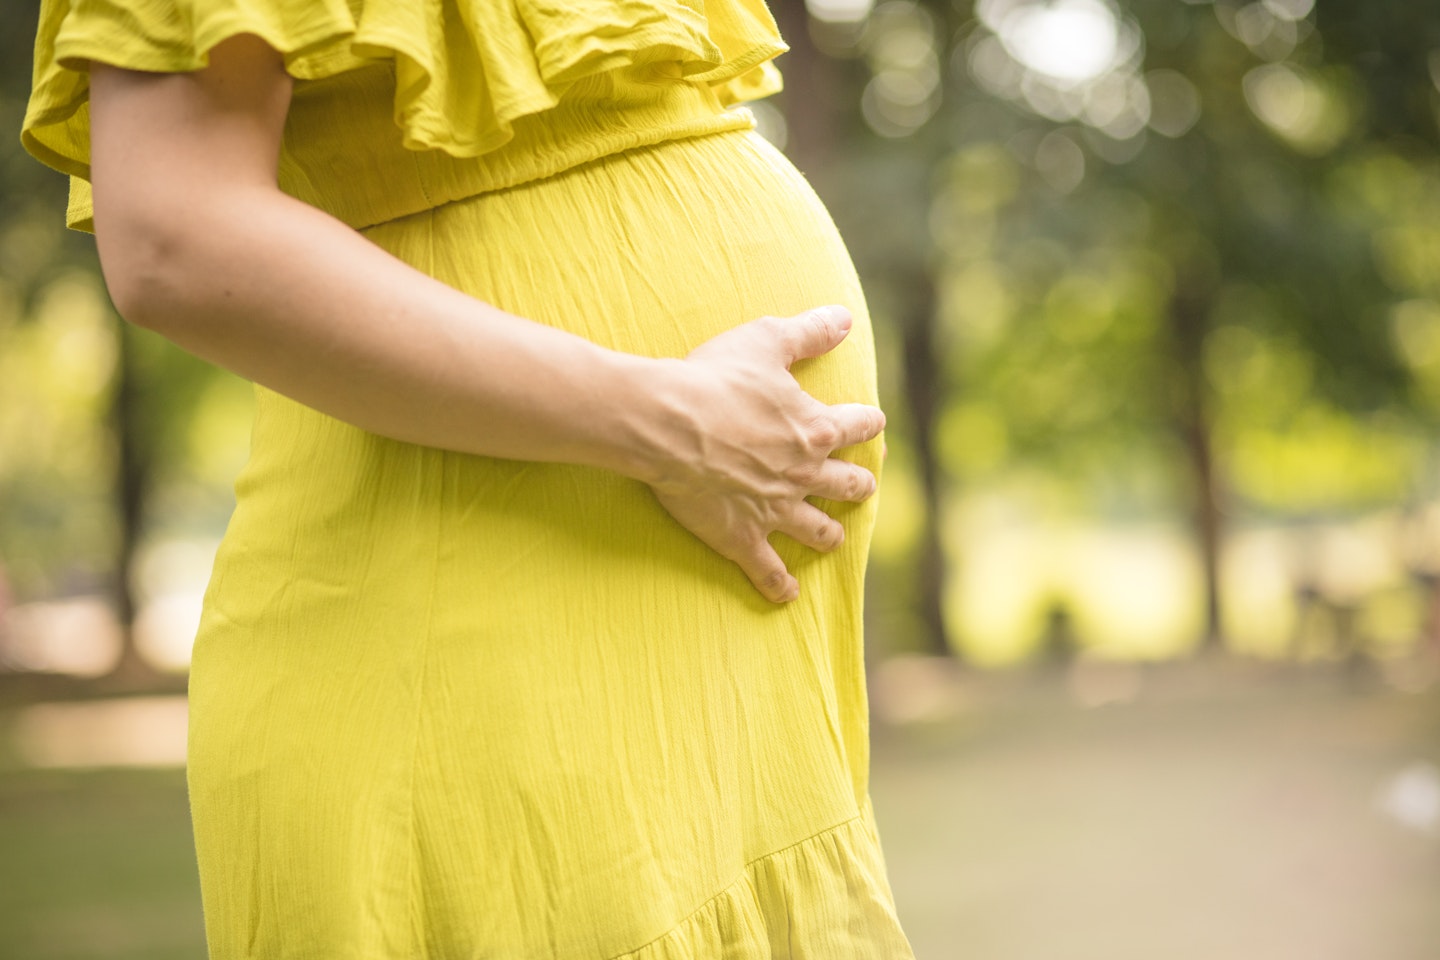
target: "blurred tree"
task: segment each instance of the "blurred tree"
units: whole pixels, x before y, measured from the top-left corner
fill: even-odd
[[[1223,635],[1220,559],[1226,514],[1243,508],[1309,514],[1393,500],[1417,470],[1419,430],[1435,411],[1435,389],[1417,385],[1415,356],[1439,364],[1440,233],[1416,218],[1436,189],[1432,164],[1440,67],[1436,17],[1418,6],[1336,1],[1317,14],[1311,0],[1130,0],[980,0],[976,3],[810,0],[809,34],[821,50],[849,65],[852,143],[829,159],[824,184],[868,283],[901,337],[911,434],[932,537],[917,550],[922,571],[940,569],[938,532],[945,488],[1032,462],[1101,498],[1101,509],[1183,509],[1189,516],[1204,581],[1202,639],[1214,645]],[[1323,490],[1296,496],[1333,450]],[[1278,461],[1264,450],[1300,449],[1300,460]],[[1400,301],[1411,302],[1398,326],[1386,320]],[[1405,174],[1406,184],[1381,184],[1382,170]],[[1180,468],[1168,486],[1151,481],[1172,465]]]
[[[135,648],[132,627],[136,612],[133,563],[147,524],[146,510],[158,482],[182,469],[187,426],[197,409],[197,400],[222,373],[156,337],[122,322],[105,301],[93,239],[64,227],[68,179],[40,165],[21,148],[18,135],[30,89],[38,5],[26,0],[0,0],[0,16],[8,27],[0,33],[0,117],[12,135],[0,142],[0,298],[11,306],[0,311],[0,331],[6,350],[19,350],[16,330],[36,323],[48,297],[76,317],[90,347],[109,359],[96,365],[82,359],[53,360],[36,350],[76,350],[78,341],[58,335],[33,338],[27,363],[33,374],[55,377],[74,373],[97,378],[97,382],[70,385],[70,391],[102,397],[107,409],[85,414],[86,420],[57,420],[35,409],[51,391],[27,377],[32,392],[18,400],[36,425],[49,423],[61,432],[49,442],[93,450],[95,462],[85,469],[107,473],[112,523],[91,522],[75,480],[65,480],[62,467],[19,439],[29,434],[18,428],[0,454],[0,494],[10,509],[0,512],[0,563],[11,569],[17,595],[31,597],[87,587],[93,575],[100,578],[113,598],[125,642],[115,673],[143,679],[153,672]],[[111,343],[108,349],[93,345],[89,317],[98,308],[101,335]],[[108,436],[94,445],[83,437],[94,425]],[[99,294],[70,295],[78,284]],[[107,556],[95,570],[85,558]],[[56,330],[74,325],[55,318]]]

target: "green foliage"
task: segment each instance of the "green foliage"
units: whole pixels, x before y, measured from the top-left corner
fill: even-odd
[[[21,300],[23,317],[49,281],[77,267],[98,273],[92,240],[65,229],[63,213],[68,191],[67,178],[37,163],[20,148],[19,133],[29,93],[39,3],[17,0],[0,1],[0,17],[6,28],[0,31],[0,130],[5,132],[0,138],[0,282]]]
[[[943,297],[939,335],[948,373],[940,446],[950,474],[964,483],[985,482],[1026,464],[1045,466],[1087,489],[1092,505],[1172,512],[1178,504],[1152,481],[1175,457],[1174,428],[1189,367],[1203,369],[1201,406],[1209,412],[1232,490],[1258,512],[1343,512],[1405,498],[1425,460],[1426,431],[1435,421],[1440,365],[1440,171],[1435,162],[1439,17],[1395,4],[1262,2],[1133,0],[1114,9],[1117,36],[1137,38],[1134,54],[1084,81],[1046,76],[1004,24],[1022,4],[981,3],[960,18],[945,4],[918,4],[883,2],[852,39],[874,82],[896,64],[884,31],[928,34],[944,74],[933,119],[905,134],[879,124],[845,185],[874,184],[858,203],[844,203],[844,226],[871,283],[906,282],[896,262],[919,257],[937,261]],[[1177,297],[1196,304],[1199,325],[1192,339],[1177,343],[1172,314]],[[902,152],[913,170],[879,177]],[[1130,109],[1144,110],[1141,122],[1124,121]]]
[[[167,526],[172,532],[216,531],[228,516],[230,484],[245,452],[250,398],[249,385],[187,354],[157,336],[121,322],[108,303],[92,237],[64,229],[67,179],[33,160],[22,150],[18,135],[29,91],[36,4],[0,3],[7,29],[0,33],[0,126],[11,134],[0,139],[0,388],[0,567],[20,598],[98,588],[108,576],[121,532],[116,503],[116,454],[122,440],[134,450],[147,480],[153,527]],[[122,419],[112,407],[122,369],[135,385],[130,408]]]
[[[93,582],[105,572],[93,566],[114,539],[114,523],[109,509],[113,452],[105,419],[116,356],[112,321],[95,276],[76,270],[50,283],[36,302],[36,308],[23,322],[17,294],[0,305],[0,499],[6,506],[0,517],[0,552],[16,589],[23,595],[64,586],[55,580],[67,572]]]

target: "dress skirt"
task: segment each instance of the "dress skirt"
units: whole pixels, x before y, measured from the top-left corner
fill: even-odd
[[[764,601],[740,571],[671,519],[644,484],[599,469],[488,458],[400,442],[363,431],[259,386],[250,457],[236,483],[237,505],[217,556],[192,657],[188,778],[210,960],[702,960],[886,960],[912,957],[897,922],[869,803],[867,711],[862,660],[862,583],[876,504],[820,504],[846,526],[843,547],[823,555],[776,535],[772,540],[802,586],[799,600],[783,606]],[[676,357],[745,320],[840,302],[854,313],[854,329],[835,351],[793,367],[800,385],[824,402],[877,402],[871,326],[853,264],[826,210],[794,166],[753,131],[728,131],[620,152],[541,180],[451,203],[365,229],[368,239],[439,280],[508,311],[637,355]],[[839,454],[880,472],[879,439]]]

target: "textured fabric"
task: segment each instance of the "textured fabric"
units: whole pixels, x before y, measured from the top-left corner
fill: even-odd
[[[285,54],[287,70],[304,83],[297,87],[282,149],[279,184],[285,190],[358,228],[548,175],[610,153],[679,137],[753,126],[753,117],[726,107],[778,91],[782,81],[770,59],[787,49],[760,0],[363,0],[43,0],[37,41],[33,85],[21,135],[27,151],[72,177],[68,222],[77,229],[94,230],[89,178],[88,62],[92,60],[142,70],[169,72],[201,68],[215,44],[240,32],[258,35]],[[386,189],[355,190],[355,178]]]
[[[868,727],[862,651],[862,583],[876,504],[823,504],[847,529],[842,548],[823,555],[776,536],[775,545],[803,586],[799,600],[781,607],[764,601],[738,570],[671,520],[644,484],[598,469],[487,458],[399,442],[368,433],[259,386],[251,449],[206,596],[190,674],[189,795],[211,960],[763,960],[911,960],[896,917],[868,796]],[[874,345],[862,289],[832,220],[801,174],[750,127],[713,131],[713,101],[689,101],[694,130],[365,226],[368,239],[430,275],[496,306],[633,354],[675,357],[737,323],[835,302],[851,307],[856,325],[838,349],[793,368],[801,385],[824,402],[876,401]],[[642,10],[688,37],[699,5],[580,1],[557,5],[589,26],[540,60],[567,64],[592,34],[619,48]],[[762,6],[706,3],[711,22],[770,23]],[[383,198],[391,184],[372,174],[323,189]],[[100,16],[78,20],[117,49],[133,34]],[[355,133],[313,114],[311,135],[351,144]],[[843,452],[879,473],[879,439]],[[282,7],[244,8],[310,37]],[[535,118],[583,141],[559,106]],[[647,83],[696,89],[683,59],[675,76]],[[645,100],[647,85],[626,79],[610,88]],[[330,23],[323,4],[295,4],[306,16]],[[388,140],[406,136],[403,111]],[[294,124],[288,148],[304,152]],[[453,161],[483,166],[490,154]],[[632,117],[630,100],[608,108]]]

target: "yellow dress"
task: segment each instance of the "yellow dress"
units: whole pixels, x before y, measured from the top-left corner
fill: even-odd
[[[803,586],[800,600],[780,607],[764,601],[739,571],[670,519],[643,484],[596,469],[493,459],[394,441],[361,430],[258,386],[252,446],[207,592],[190,675],[189,792],[211,960],[609,960],[904,959],[913,956],[897,922],[869,802],[867,708],[862,663],[861,588],[876,503],[823,505],[846,525],[844,547],[824,556],[777,536],[775,544]],[[794,368],[801,385],[825,402],[876,401],[873,342],[861,286],[833,222],[802,176],[753,130],[754,116],[734,105],[780,88],[772,58],[786,49],[761,0],[44,0],[24,143],[36,157],[73,176],[69,224],[90,229],[87,60],[158,72],[199,69],[213,45],[235,33],[256,33],[282,52],[297,82],[285,136],[280,184],[430,275],[506,310],[635,354],[676,357],[736,323],[834,302],[850,306],[857,324],[841,348]],[[879,440],[845,452],[879,472]]]

